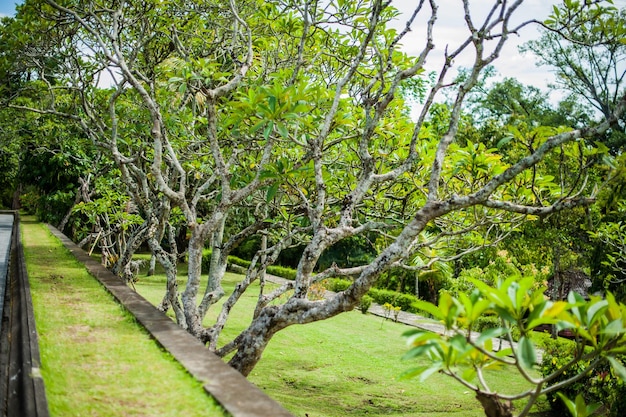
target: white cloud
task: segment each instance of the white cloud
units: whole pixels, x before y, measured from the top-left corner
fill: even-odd
[[[535,58],[530,54],[520,54],[518,47],[529,40],[537,38],[539,34],[537,25],[530,25],[522,28],[517,36],[512,34],[494,65],[501,77],[510,77],[518,79],[522,83],[536,86],[545,89],[549,81],[555,79],[548,68],[538,68],[535,64]],[[439,71],[443,63],[446,47],[452,52],[469,34],[464,17],[463,5],[461,0],[443,0],[439,2],[438,16],[433,35],[435,48],[430,54],[427,63],[427,70]],[[543,20],[547,17],[556,1],[548,2],[540,0],[527,0],[516,11],[512,19],[512,24],[517,25],[532,19]],[[426,20],[428,16],[424,16],[421,21],[417,22],[403,43],[406,52],[412,55],[418,54],[425,45]],[[471,13],[475,26],[479,26],[487,15],[493,2],[484,0],[471,2]],[[404,20],[417,2],[410,0],[396,0],[392,3],[403,13],[402,20],[398,22],[398,29],[404,28]],[[456,68],[472,66],[474,58],[472,50],[468,48],[454,63]]]

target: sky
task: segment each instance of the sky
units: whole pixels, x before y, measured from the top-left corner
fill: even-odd
[[[531,39],[537,38],[539,34],[536,24],[521,29],[519,36],[513,36],[503,50],[500,57],[494,64],[500,78],[507,77],[513,77],[523,84],[535,86],[545,91],[549,83],[555,79],[549,68],[536,66],[534,57],[530,54],[521,54],[518,50],[518,46]],[[439,0],[439,16],[435,29],[434,38],[435,48],[427,61],[427,70],[437,71],[441,66],[444,50],[447,45],[451,50],[467,33],[463,17],[462,0]],[[556,0],[526,0],[516,12],[514,20],[517,23],[531,19],[544,20],[548,17],[553,5],[560,2]],[[403,40],[403,48],[409,53],[415,55],[419,53],[423,47],[425,21],[417,22],[409,35]],[[493,1],[489,0],[470,0],[471,8],[477,22],[486,14]],[[15,11],[15,3],[21,3],[23,0],[0,0],[0,15],[11,16]],[[417,0],[393,0],[393,4],[406,16],[412,9]],[[459,58],[454,64],[458,67],[471,65],[471,58],[468,54]],[[619,7],[626,7],[626,0],[614,0],[614,4]],[[404,22],[401,18],[398,23],[398,28],[403,28]]]
[[[16,3],[20,3],[23,1],[19,0],[0,0],[0,16],[10,16],[14,14],[15,10],[15,5]]]
[[[531,25],[523,28],[519,31],[519,36],[514,35],[510,37],[498,60],[494,64],[498,71],[504,76],[515,76],[521,83],[541,86],[545,86],[551,75],[548,71],[536,67],[534,57],[520,54],[517,47],[529,40],[538,38],[539,34],[537,25]],[[459,42],[467,37],[469,33],[464,18],[463,6],[461,0],[441,0],[438,12],[438,19],[435,25],[433,37],[435,48],[431,53],[431,59],[426,63],[434,69],[440,68],[446,46],[451,50],[455,49]],[[552,6],[557,1],[543,0],[526,0],[516,11],[512,21],[517,24],[533,19],[544,20],[549,16]],[[415,56],[423,47],[425,36],[425,23],[420,22],[404,41],[405,50]],[[479,27],[494,1],[486,0],[470,0],[471,11],[475,26]],[[394,0],[394,4],[407,15],[417,1],[413,0]],[[464,54],[454,63],[458,66],[471,66],[473,57],[471,54]]]

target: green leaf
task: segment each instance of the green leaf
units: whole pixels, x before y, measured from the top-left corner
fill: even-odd
[[[399,378],[402,379],[407,379],[416,377],[420,375],[420,381],[422,382],[429,377],[435,373],[441,370],[443,364],[440,362],[436,362],[431,365],[417,367],[409,370],[401,374]]]
[[[477,338],[476,342],[478,345],[482,345],[487,340],[499,337],[507,333],[508,331],[507,329],[502,327],[497,327],[499,328],[491,328],[481,332],[480,336]]]
[[[602,300],[595,303],[588,309],[587,314],[587,325],[590,326],[596,322],[600,316],[602,316],[609,306],[607,300]]]
[[[411,349],[403,355],[402,359],[407,360],[417,358],[422,356],[426,353],[431,350],[433,346],[430,344],[424,344],[415,347]]]
[[[496,355],[497,357],[502,358],[507,356],[511,356],[513,353],[513,352],[512,348],[508,347],[497,352]]]
[[[279,187],[279,183],[277,182],[276,182],[269,187],[268,188],[266,197],[266,201],[269,202],[274,198]]]
[[[263,135],[265,140],[268,140],[269,136],[272,131],[274,127],[274,123],[273,121],[269,121],[267,124],[267,125],[264,130],[264,134]]]
[[[419,329],[414,329],[404,333],[403,336],[407,338],[407,344],[414,346],[419,346],[424,344],[429,341],[436,339],[440,339],[442,337],[436,333]]]
[[[265,125],[266,121],[264,120],[262,120],[258,122],[253,126],[250,128],[251,133],[255,133],[261,128]]]
[[[620,335],[626,333],[626,328],[624,328],[623,322],[621,318],[614,320],[609,323],[602,329],[601,334],[609,335],[610,336],[615,336]]]
[[[269,96],[268,99],[268,103],[271,113],[275,113],[276,109],[277,99],[275,96]]]
[[[443,312],[435,305],[431,303],[422,300],[418,300],[418,301],[414,303],[414,307],[427,313],[440,320],[443,320],[445,316]]]
[[[287,139],[289,135],[286,126],[282,123],[276,123],[276,127],[279,133],[283,138]]]
[[[607,358],[616,374],[619,377],[624,381],[626,381],[626,367],[619,361],[615,358],[610,356]]]
[[[460,352],[466,352],[469,346],[465,337],[461,334],[457,334],[455,335],[449,339],[449,342],[452,347]]]
[[[536,352],[535,347],[533,343],[529,338],[523,336],[519,339],[518,343],[517,358],[519,362],[524,368],[529,369],[533,367],[537,360]]]
[[[473,367],[469,367],[471,368],[468,368],[463,372],[462,377],[465,381],[471,381],[475,378],[477,373],[475,369]]]
[[[573,417],[579,417],[578,415],[576,406],[574,402],[572,401],[566,396],[560,392],[557,393],[557,394],[568,410]]]

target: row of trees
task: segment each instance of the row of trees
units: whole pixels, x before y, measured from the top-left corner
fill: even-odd
[[[3,20],[1,31],[2,110],[3,184],[36,184],[39,192],[22,195],[22,203],[40,206],[41,214],[102,252],[103,261],[122,277],[129,274],[133,253],[146,244],[169,278],[160,308],[173,310],[180,325],[222,356],[232,354],[229,363],[247,376],[275,333],[289,326],[322,320],[352,309],[390,268],[431,272],[445,260],[463,268],[488,264],[489,247],[507,241],[523,264],[539,263],[541,255],[528,252],[530,242],[550,254],[551,270],[558,271],[577,238],[562,232],[564,225],[587,232],[607,246],[618,245],[623,215],[622,192],[625,95],[623,85],[624,13],[605,2],[564,2],[544,24],[544,38],[526,46],[554,68],[571,96],[554,109],[541,92],[509,79],[492,86],[484,80],[508,39],[536,21],[512,24],[524,1],[496,2],[482,20],[475,17],[468,1],[463,1],[466,35],[457,45],[447,45],[444,63],[435,75],[423,69],[437,42],[432,33],[442,11],[435,0],[418,1],[412,13],[402,17],[388,1],[169,1],[26,0],[14,18]],[[227,298],[221,285],[229,254],[250,239],[260,242],[245,276]],[[247,328],[232,340],[219,339],[233,305],[257,282],[258,301]],[[264,270],[288,251],[296,257],[297,279],[273,291],[265,288]],[[325,300],[308,300],[312,285],[327,277],[351,277],[351,287]],[[426,26],[419,56],[407,56],[400,47],[417,21]],[[619,246],[600,262],[613,269],[612,283],[624,277]],[[352,259],[324,261],[330,250],[370,247]],[[185,289],[176,288],[177,266],[183,252],[189,265]],[[455,57],[470,52],[473,66],[453,76]],[[203,323],[208,311],[226,296],[214,323]],[[201,271],[203,250],[211,247],[210,271]],[[391,29],[390,21],[407,19],[404,30]],[[209,277],[201,287],[202,273]],[[601,199],[601,210],[592,204]]]

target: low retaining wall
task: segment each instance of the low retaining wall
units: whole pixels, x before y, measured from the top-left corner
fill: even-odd
[[[203,383],[204,389],[211,395],[234,417],[293,417],[293,415],[259,389],[238,372],[225,363],[216,355],[210,351],[198,340],[177,325],[173,321],[140,295],[131,289],[120,279],[92,258],[57,229],[49,225],[51,232],[61,240],[64,245],[87,269],[146,329],[158,343],[174,357],[190,374]]]

